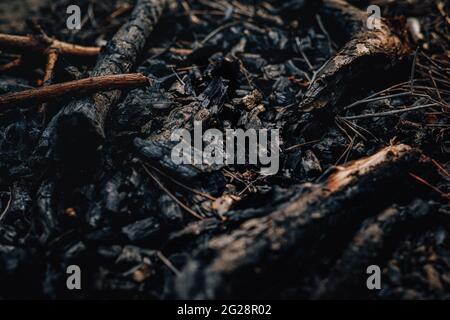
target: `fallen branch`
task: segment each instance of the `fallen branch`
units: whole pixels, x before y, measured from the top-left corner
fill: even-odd
[[[404,187],[406,191],[409,180],[407,175],[408,171],[419,164],[420,153],[406,145],[388,146],[372,156],[355,161],[344,167],[339,167],[325,182],[318,184],[306,184],[301,192],[294,195],[288,203],[283,204],[272,213],[261,218],[251,219],[229,234],[218,236],[210,240],[205,247],[197,252],[196,259],[187,264],[176,283],[176,295],[181,298],[231,298],[230,294],[234,294],[233,298],[249,297],[252,292],[259,292],[262,298],[270,296],[270,288],[276,284],[270,283],[270,279],[276,279],[277,283],[284,281],[291,281],[299,271],[297,264],[313,256],[322,240],[334,234],[341,239],[343,234],[338,234],[338,230],[351,224],[358,223],[372,211],[381,209],[393,195],[392,190],[396,190],[396,197]],[[372,198],[374,193],[378,196],[375,203]],[[249,293],[244,289],[249,287]],[[285,261],[290,261],[288,266]],[[235,296],[238,291],[240,296]]]
[[[0,107],[14,106],[20,104],[39,102],[45,102],[59,97],[90,94],[97,92],[109,91],[115,89],[129,89],[149,85],[149,79],[141,74],[122,74],[120,75],[113,75],[93,77],[51,85],[41,87],[34,89],[2,95],[0,97]]]
[[[14,51],[27,52],[31,51],[40,53],[41,54],[45,54],[48,49],[51,48],[57,49],[62,55],[85,56],[96,56],[100,53],[101,47],[90,47],[73,44],[61,41],[45,36],[21,36],[4,34],[0,33],[0,49],[10,49]]]
[[[42,82],[42,85],[49,85],[51,82],[57,62],[59,57],[59,53],[58,50],[54,49],[49,49],[48,51],[47,58],[47,62],[44,75]]]

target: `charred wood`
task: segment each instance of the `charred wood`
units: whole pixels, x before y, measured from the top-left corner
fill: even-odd
[[[63,144],[64,137],[60,139],[59,131],[72,132],[69,141],[75,141],[73,148],[77,148],[79,138],[92,141],[92,148],[89,152],[95,151],[96,147],[101,144],[105,136],[104,128],[106,117],[111,107],[117,103],[122,94],[121,90],[115,90],[97,93],[92,96],[73,101],[65,106],[61,110],[51,121],[41,138],[39,149],[51,154],[55,151],[54,147],[57,142]],[[159,19],[166,4],[166,0],[139,0],[134,9],[128,22],[122,26],[99,56],[96,64],[90,76],[102,76],[126,73],[132,69],[148,38]],[[72,136],[81,133],[80,137]]]
[[[406,145],[395,145],[383,149],[372,156],[352,162],[347,167],[339,167],[322,183],[305,186],[305,190],[273,212],[261,218],[250,219],[229,234],[216,237],[209,241],[204,249],[200,249],[196,256],[185,268],[175,290],[180,298],[226,298],[239,291],[242,297],[246,296],[244,288],[257,286],[261,282],[261,296],[271,296],[264,288],[270,288],[272,284],[261,280],[274,278],[266,276],[275,273],[290,276],[289,268],[284,269],[286,262],[294,257],[301,260],[311,254],[311,248],[328,232],[340,225],[363,218],[365,210],[373,194],[383,195],[383,199],[388,199],[388,189],[405,187],[407,172],[420,164],[420,153]],[[187,282],[187,278],[196,280]]]

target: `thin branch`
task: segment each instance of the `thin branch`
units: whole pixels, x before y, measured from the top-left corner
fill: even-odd
[[[449,178],[450,178],[450,174],[440,163],[433,159],[431,159],[433,164],[441,171]]]
[[[100,52],[100,47],[90,47],[72,44],[47,37],[41,36],[24,36],[12,35],[0,33],[0,48],[8,48],[25,52],[28,50],[44,53],[49,48],[54,48],[59,50],[61,54],[65,55],[84,56],[97,56]]]
[[[161,175],[168,179],[179,186],[185,189],[198,195],[213,201],[217,200],[217,198],[212,196],[211,195],[189,187],[178,181],[170,176],[166,174],[162,171],[151,165],[147,164],[146,163],[147,166],[156,171]]]
[[[434,186],[430,183],[424,179],[410,172],[409,175],[418,181],[422,183],[430,188],[441,195],[444,198],[450,199],[450,194],[447,194],[442,191],[438,188]]]
[[[23,91],[0,95],[0,107],[12,106],[19,104],[37,102],[44,102],[64,96],[71,96],[80,95],[104,91],[109,91],[115,89],[128,89],[150,85],[150,80],[142,74],[138,74],[133,74],[109,75],[105,76],[93,77],[51,85]]]
[[[371,114],[366,114],[354,116],[342,117],[342,119],[349,120],[353,120],[369,118],[378,117],[390,116],[396,114],[412,111],[431,107],[439,105],[438,103],[433,103],[429,104],[424,105],[407,108],[383,112]]]
[[[10,193],[10,197],[9,198],[6,206],[2,213],[0,215],[0,224],[1,222],[4,218],[9,210],[11,206],[12,201],[13,197],[12,190],[11,188],[9,189]]]
[[[240,21],[234,21],[223,25],[222,25],[207,35],[200,43],[201,46],[205,45],[206,43],[216,35],[225,30],[228,28],[232,27],[241,23]]]
[[[47,55],[47,66],[46,64],[45,73],[42,82],[43,85],[49,85],[54,73],[54,68],[55,70],[56,63],[59,57],[59,53],[57,49],[49,49]]]

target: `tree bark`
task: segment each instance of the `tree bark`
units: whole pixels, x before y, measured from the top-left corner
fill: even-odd
[[[363,296],[367,296],[367,291],[366,280],[368,276],[366,272],[367,267],[371,265],[386,265],[383,257],[387,257],[394,249],[393,243],[398,243],[400,238],[406,235],[406,230],[410,230],[425,222],[430,215],[433,207],[428,202],[417,199],[405,207],[394,205],[384,210],[379,214],[373,217],[368,218],[362,225],[325,281],[321,284],[314,297],[316,299],[336,299],[357,298],[359,293]]]

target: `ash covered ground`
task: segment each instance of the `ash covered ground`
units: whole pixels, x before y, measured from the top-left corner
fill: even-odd
[[[99,298],[160,299],[272,298],[277,299],[450,299],[449,132],[449,13],[446,1],[349,1],[307,1],[139,0],[166,4],[142,50],[120,59],[123,67],[130,58],[129,71],[141,73],[151,79],[151,86],[120,91],[102,121],[100,138],[72,113],[59,122],[59,112],[81,97],[65,96],[38,103],[28,102],[0,108],[0,298],[79,299]],[[86,0],[24,1],[0,2],[0,30],[3,34],[48,37],[83,46],[103,47],[99,60],[122,49],[107,43],[134,15],[135,1],[90,1]],[[261,176],[260,165],[246,164],[211,166],[175,165],[170,157],[174,144],[169,137],[175,129],[193,130],[194,121],[200,121],[204,129],[280,129],[279,170],[275,175]],[[0,41],[0,80],[0,95],[93,76],[97,57],[60,55],[47,83],[41,83],[46,71],[46,55],[22,49],[2,47]],[[370,3],[380,5],[384,30],[371,32],[357,21]],[[66,29],[66,8],[75,3],[81,8],[81,30]],[[82,290],[67,290],[66,282],[69,265],[78,265],[82,271]],[[381,270],[381,290],[366,289],[366,268],[376,264]]]

